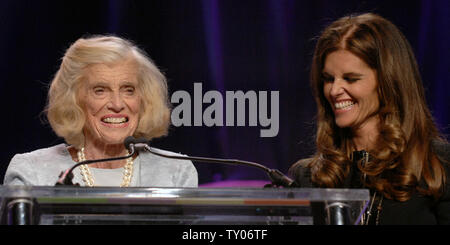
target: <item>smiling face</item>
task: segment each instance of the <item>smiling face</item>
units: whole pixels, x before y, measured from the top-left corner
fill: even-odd
[[[95,143],[108,144],[122,144],[123,140],[134,133],[139,123],[139,113],[141,100],[140,95],[137,89],[138,85],[137,76],[137,67],[133,61],[129,60],[111,65],[99,64],[90,65],[85,71],[85,80],[79,91],[79,96],[82,107],[86,115],[86,122],[84,130],[86,145]]]
[[[367,65],[363,60],[346,50],[340,50],[330,53],[326,58],[322,75],[324,83],[323,89],[324,95],[329,103],[334,113],[336,123],[339,128],[351,128],[357,130],[366,127],[373,128],[377,123],[376,113],[379,107],[379,102],[377,90],[377,83],[376,72]]]

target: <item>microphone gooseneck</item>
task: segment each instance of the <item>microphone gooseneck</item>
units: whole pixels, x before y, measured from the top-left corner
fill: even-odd
[[[278,170],[269,168],[258,163],[233,159],[227,159],[211,158],[190,156],[170,155],[154,151],[149,145],[149,141],[144,138],[140,138],[136,139],[132,136],[128,136],[124,142],[125,146],[129,149],[136,147],[137,148],[143,148],[152,154],[167,158],[173,159],[184,160],[189,160],[199,162],[210,162],[226,164],[231,165],[242,165],[254,167],[261,169],[267,173],[271,181],[273,186],[292,187],[297,187],[296,181],[295,182]]]
[[[170,155],[155,151],[149,146],[149,141],[144,138],[139,138],[137,139],[132,136],[128,136],[124,141],[125,148],[129,150],[130,154],[129,155],[120,157],[94,160],[88,160],[80,162],[60,174],[55,186],[64,185],[74,186],[73,181],[73,170],[81,165],[107,161],[113,161],[125,159],[133,156],[137,148],[143,148],[152,154],[166,158],[182,160],[189,160],[197,162],[210,163],[218,163],[232,165],[241,165],[259,168],[267,173],[272,183],[272,186],[283,187],[297,187],[297,183],[286,176],[280,171],[275,169],[271,169],[258,163],[234,159],[225,159],[201,157],[174,155]]]

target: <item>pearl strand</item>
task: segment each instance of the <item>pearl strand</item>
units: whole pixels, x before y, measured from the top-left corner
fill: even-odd
[[[131,182],[132,175],[133,171],[133,161],[132,157],[126,159],[126,164],[124,167],[124,171],[123,175],[122,182],[119,187],[128,187]],[[84,183],[85,181],[86,186],[93,187],[94,185],[94,179],[92,173],[86,163],[82,165],[80,165],[81,173]],[[86,160],[85,154],[84,151],[84,147],[82,147],[77,153],[78,158],[78,162],[81,162]]]

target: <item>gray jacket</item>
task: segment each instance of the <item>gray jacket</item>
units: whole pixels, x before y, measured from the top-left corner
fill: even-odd
[[[4,185],[22,185],[45,186],[54,186],[61,172],[67,170],[75,164],[65,144],[60,144],[52,147],[37,150],[27,153],[15,155],[12,159],[5,174]],[[198,187],[198,182],[197,172],[191,161],[170,159],[154,155],[144,151],[140,151],[138,157],[134,160],[133,169],[133,176],[129,187]],[[74,169],[74,177],[73,182],[85,186],[78,168]],[[153,148],[155,151],[170,155],[179,155],[171,152]]]

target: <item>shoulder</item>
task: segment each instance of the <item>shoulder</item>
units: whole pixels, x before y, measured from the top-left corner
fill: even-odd
[[[185,160],[169,158],[172,156],[187,156],[182,154],[156,148],[151,147],[152,151],[161,155],[157,155],[146,151],[140,151],[139,155],[144,163],[141,166],[143,172],[153,175],[158,172],[159,177],[164,176],[164,178],[168,178],[173,179],[174,183],[171,183],[175,186],[182,187],[197,187],[198,183],[198,174],[196,169],[194,165],[191,160]]]
[[[434,152],[441,163],[445,172],[446,178],[443,199],[448,200],[446,201],[450,203],[450,144],[444,141],[440,140],[433,140],[432,143],[433,152]]]
[[[306,159],[301,159],[296,162],[290,167],[290,171],[294,171],[299,170],[304,171],[309,169],[308,165],[312,162],[313,158],[304,158]]]
[[[154,163],[161,164],[168,163],[180,165],[192,165],[192,162],[188,160],[174,159],[169,157],[176,156],[188,156],[183,154],[182,154],[156,148],[152,147],[151,146],[151,150],[158,154],[154,154],[150,152],[146,151],[140,151],[139,153],[145,161],[146,160],[150,160]],[[167,157],[164,156],[169,156]]]
[[[143,166],[156,166],[160,168],[169,168],[171,169],[176,168],[179,170],[185,170],[194,171],[195,169],[193,163],[189,160],[185,160],[170,158],[172,156],[187,156],[182,154],[156,148],[152,147],[152,151],[158,154],[154,154],[146,151],[140,151],[139,153],[143,161],[151,163],[151,164]]]
[[[59,144],[57,145],[45,148],[38,149],[30,152],[18,154],[17,153],[14,157],[26,159],[25,158],[31,159],[38,158],[44,158],[45,160],[52,159],[55,157],[68,156],[69,154],[67,150],[67,145],[65,144]]]
[[[432,143],[432,147],[433,151],[437,156],[441,162],[445,165],[450,163],[450,144],[444,141],[440,140],[433,140]]]
[[[299,160],[290,167],[289,172],[289,173],[300,186],[301,187],[312,187],[311,178],[311,169],[309,166],[313,159],[314,158],[304,158],[306,159],[301,159]]]
[[[39,149],[31,152],[23,153],[14,155],[9,164],[5,175],[4,184],[42,185],[54,184],[53,180],[58,176],[60,172],[67,168],[71,164],[68,157],[70,156],[66,148],[66,144],[60,144],[51,147]]]
[[[70,154],[67,150],[67,145],[63,144],[60,144],[46,148],[39,149],[34,151],[25,153],[17,154],[12,158],[10,165],[15,166],[13,165],[26,163],[33,164],[34,167],[38,163],[40,169],[45,169],[48,167],[55,167],[57,166],[66,167],[72,164]]]
[[[439,140],[436,140],[432,141],[432,146],[433,152],[434,152],[441,163],[446,173],[445,173],[447,177],[447,192],[450,192],[450,144],[444,141]]]

